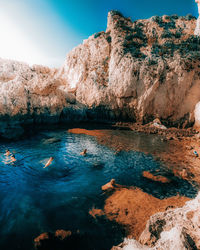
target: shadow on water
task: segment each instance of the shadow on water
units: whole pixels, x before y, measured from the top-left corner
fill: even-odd
[[[135,186],[156,197],[162,199],[179,194],[185,196],[192,198],[197,194],[197,190],[191,184],[184,180],[177,178],[166,170],[165,166],[159,162],[155,161],[151,155],[133,151],[122,151],[115,155],[115,150],[98,143],[95,137],[84,135],[71,134],[66,132],[66,130],[43,131],[32,137],[16,142],[0,144],[1,159],[0,166],[0,231],[1,235],[0,244],[0,249],[14,249],[27,250],[32,249],[33,245],[33,239],[43,232],[53,232],[59,229],[71,230],[73,232],[80,231],[80,234],[74,233],[67,242],[69,249],[109,249],[114,245],[119,244],[124,236],[124,230],[113,222],[108,221],[102,217],[95,220],[87,213],[91,208],[95,206],[99,208],[103,207],[105,198],[102,194],[101,190],[101,186],[108,182],[113,178],[122,185]],[[131,131],[111,131],[121,136],[118,143],[137,144],[142,151],[144,146],[146,153],[148,148],[150,153],[163,146],[163,150],[166,150],[166,145],[161,143],[156,137],[157,136],[141,138],[141,135],[136,134]],[[165,183],[155,182],[142,176],[143,171],[153,172],[158,171],[171,180],[171,183]],[[5,165],[2,161],[6,159],[3,154],[6,148],[15,153],[17,161],[14,165]],[[48,168],[43,168],[50,156],[55,157],[53,162]],[[80,155],[84,148],[88,148],[88,155],[84,157]],[[66,249],[66,246],[61,245],[65,243],[60,243],[59,249]],[[56,248],[47,248],[50,250]]]

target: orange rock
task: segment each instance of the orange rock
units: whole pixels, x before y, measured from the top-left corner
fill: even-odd
[[[129,188],[119,188],[107,199],[105,203],[104,210],[105,214],[109,220],[113,220],[122,225],[127,229],[127,234],[134,237],[137,240],[145,228],[146,224],[150,217],[152,215],[156,213],[164,211],[171,206],[176,207],[180,207],[184,205],[186,201],[190,200],[189,198],[177,196],[161,200],[150,195],[144,192],[137,188],[133,189]]]
[[[71,236],[71,231],[61,230],[56,230],[55,235],[55,237],[60,238],[58,239],[63,240],[68,237]]]
[[[154,181],[156,181],[164,183],[170,183],[168,182],[172,181],[167,178],[163,176],[159,175],[154,175],[147,171],[145,171],[142,173],[143,177],[150,179]]]
[[[46,232],[41,234],[36,238],[34,240],[34,244],[36,248],[39,247],[40,247],[41,243],[41,241],[48,240],[49,240],[49,234]]]
[[[96,219],[97,216],[101,216],[105,215],[104,211],[102,209],[98,209],[92,208],[89,212],[89,213],[92,217]]]
[[[104,191],[111,190],[115,189],[115,181],[113,178],[111,181],[103,186],[102,187],[103,192]]]

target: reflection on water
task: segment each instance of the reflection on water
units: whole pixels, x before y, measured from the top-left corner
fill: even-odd
[[[172,180],[170,183],[157,183],[143,177],[141,172],[165,168],[160,163],[155,161],[150,154],[146,154],[134,151],[121,151],[116,154],[114,148],[111,144],[120,145],[126,144],[127,147],[151,153],[156,150],[164,150],[168,145],[155,136],[145,136],[137,134],[131,131],[106,131],[111,135],[110,147],[98,143],[96,138],[88,135],[67,133],[64,129],[55,131],[43,131],[39,134],[31,138],[11,143],[0,143],[0,218],[0,231],[1,235],[0,244],[0,249],[15,249],[26,250],[31,249],[33,240],[37,236],[41,233],[47,231],[54,231],[57,229],[78,230],[89,235],[91,242],[90,249],[108,249],[113,245],[117,245],[123,236],[123,232],[115,225],[102,219],[98,219],[98,223],[88,215],[88,211],[94,206],[101,207],[104,201],[104,197],[101,191],[101,186],[111,180],[109,179],[115,178],[117,183],[136,186],[158,198],[163,198],[175,195],[177,192],[188,197],[194,197],[197,191],[186,181],[170,176]],[[2,163],[5,159],[4,154],[7,147],[14,153],[17,160],[14,164],[8,164]],[[53,163],[48,167],[44,169],[43,167],[47,161],[51,156],[55,157]],[[86,147],[88,151],[87,158],[79,155]]]

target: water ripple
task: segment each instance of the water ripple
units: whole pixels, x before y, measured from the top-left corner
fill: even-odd
[[[13,234],[19,242],[24,241],[23,235],[26,235],[25,242],[20,246],[22,250],[30,249],[33,235],[37,235],[44,231],[52,231],[58,228],[77,229],[94,234],[96,231],[96,235],[103,235],[102,228],[107,232],[108,228],[101,227],[97,231],[93,229],[93,225],[88,220],[88,211],[95,204],[100,204],[103,202],[101,194],[101,186],[114,177],[118,183],[126,185],[134,185],[159,198],[163,198],[171,196],[177,193],[191,197],[195,197],[196,191],[188,182],[172,176],[172,180],[170,184],[155,183],[143,177],[142,172],[165,168],[150,155],[132,151],[128,152],[122,151],[116,154],[114,150],[103,145],[98,144],[97,139],[91,136],[71,134],[61,131],[44,131],[34,137],[16,142],[0,144],[0,224],[4,226],[0,228],[0,233],[4,236],[0,241],[0,248],[5,250],[9,248],[7,239]],[[154,137],[145,138],[145,143],[139,136],[132,133],[122,131],[123,136],[130,143],[138,143],[153,150],[160,147],[160,142]],[[17,161],[12,164],[5,164],[6,157],[4,155],[6,147],[15,155]],[[50,156],[55,157],[53,162],[48,168],[43,168]],[[85,158],[79,154],[87,147],[88,154]],[[119,145],[124,141],[118,141]],[[114,237],[110,234],[110,238]]]

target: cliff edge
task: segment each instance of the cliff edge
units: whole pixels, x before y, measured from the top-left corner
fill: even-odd
[[[137,121],[146,123],[157,117],[161,119],[166,125],[181,125],[186,124],[191,125],[194,121],[194,110],[196,105],[200,99],[200,70],[200,40],[197,36],[193,35],[196,27],[196,18],[190,15],[183,17],[179,17],[176,15],[159,17],[158,15],[146,20],[140,20],[132,22],[130,18],[125,18],[122,14],[117,11],[111,11],[108,15],[108,23],[106,31],[97,33],[90,37],[68,54],[64,65],[60,72],[67,85],[72,88],[76,88],[76,99],[80,102],[92,108],[98,108],[101,110],[108,110],[113,119]]]

